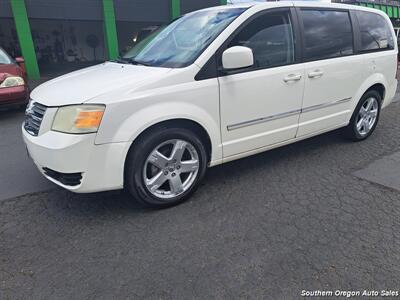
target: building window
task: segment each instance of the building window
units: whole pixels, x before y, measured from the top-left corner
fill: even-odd
[[[106,59],[106,52],[104,38],[103,25],[101,21],[62,20],[52,19],[32,19],[30,22],[35,49],[39,65],[43,74],[57,75],[99,63]]]

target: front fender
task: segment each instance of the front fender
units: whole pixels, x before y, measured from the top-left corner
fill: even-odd
[[[200,107],[190,103],[178,102],[164,102],[144,107],[134,113],[124,120],[123,122],[119,123],[117,127],[112,129],[106,129],[99,131],[98,135],[96,139],[96,144],[100,144],[114,142],[128,142],[132,143],[139,135],[152,126],[164,121],[176,119],[185,119],[193,121],[203,127],[208,134],[211,142],[212,149],[211,158],[212,164],[215,164],[222,159],[222,146],[220,138],[220,133],[218,121],[213,118],[207,111]]]

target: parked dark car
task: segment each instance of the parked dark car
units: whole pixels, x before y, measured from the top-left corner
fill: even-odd
[[[0,49],[0,107],[8,106],[25,107],[29,99],[29,89],[26,78],[26,74],[25,70],[24,59],[20,57],[14,59],[9,56],[1,47]]]

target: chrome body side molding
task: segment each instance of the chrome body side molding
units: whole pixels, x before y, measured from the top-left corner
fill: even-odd
[[[338,100],[331,102],[315,105],[307,107],[302,109],[302,113],[320,109],[329,107],[340,104],[348,102],[352,99],[350,96],[349,98],[345,98],[340,100]]]
[[[258,124],[275,120],[295,115],[301,113],[301,112],[300,108],[299,110],[290,111],[288,112],[270,116],[247,121],[227,126],[227,130],[229,131],[241,128]]]
[[[316,110],[325,108],[344,103],[348,102],[353,98],[349,97],[343,99],[321,104],[311,106],[301,109],[287,112],[269,116],[255,119],[234,124],[230,125],[227,126],[227,130],[230,131],[241,128],[258,124],[272,121],[302,113],[310,112]]]

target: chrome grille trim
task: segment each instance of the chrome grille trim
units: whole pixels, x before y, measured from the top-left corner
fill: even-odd
[[[41,124],[44,116],[46,112],[47,107],[37,102],[32,102],[28,107],[25,113],[24,129],[30,134],[34,136],[38,136]]]

